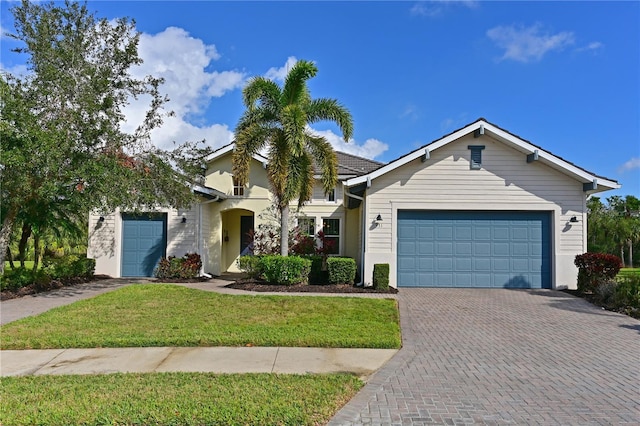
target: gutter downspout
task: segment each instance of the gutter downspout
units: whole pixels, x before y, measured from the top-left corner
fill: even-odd
[[[366,229],[365,222],[366,206],[366,202],[365,198],[350,193],[347,188],[345,194],[349,197],[353,198],[362,202],[361,218],[362,231],[361,242],[361,278],[360,282],[356,283],[356,286],[362,287],[364,286],[365,256],[365,233]]]
[[[204,204],[208,204],[219,200],[219,196],[217,194],[214,199],[199,203],[198,220],[198,252],[203,254],[202,250],[203,246],[202,245],[202,207]],[[208,278],[214,277],[210,274],[209,274],[204,271],[204,266],[206,262],[202,262],[202,265],[201,269],[200,274]],[[207,256],[207,262],[208,260],[208,254]]]

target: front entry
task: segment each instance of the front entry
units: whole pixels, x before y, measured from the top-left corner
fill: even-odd
[[[240,229],[240,255],[252,254],[252,245],[254,225],[254,216],[241,216]]]

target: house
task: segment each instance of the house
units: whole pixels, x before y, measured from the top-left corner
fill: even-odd
[[[336,241],[336,254],[356,258],[365,285],[371,285],[374,264],[390,264],[390,284],[395,287],[432,287],[575,288],[577,271],[573,263],[575,255],[587,251],[586,199],[591,194],[621,187],[617,182],[591,173],[482,118],[386,164],[339,152],[339,185],[328,195],[317,184],[311,201],[304,206],[298,219],[300,225],[309,232],[322,230]],[[164,254],[181,256],[187,252],[199,252],[203,258],[204,272],[214,275],[227,271],[237,271],[236,261],[249,243],[245,236],[264,219],[262,214],[272,202],[266,173],[267,159],[259,155],[254,156],[247,186],[236,185],[232,176],[231,143],[210,155],[204,186],[195,188],[203,200],[192,209],[159,211],[143,217],[135,217],[118,211],[106,217],[90,217],[89,256],[97,259],[96,272],[116,276],[150,275],[156,258]]]

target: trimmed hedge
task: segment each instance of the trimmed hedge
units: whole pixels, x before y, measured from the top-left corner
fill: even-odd
[[[329,277],[329,282],[332,284],[353,284],[355,279],[357,269],[355,260],[353,258],[345,257],[331,257],[327,259],[327,266]]]
[[[256,255],[246,255],[240,257],[237,262],[238,267],[241,271],[245,273],[251,278],[260,278],[263,272],[261,263],[260,261],[262,256]]]
[[[259,263],[264,277],[266,281],[272,284],[285,285],[291,285],[307,282],[310,274],[312,261],[308,259],[297,256],[290,256],[268,255],[262,257]]]
[[[375,289],[387,290],[389,287],[389,279],[390,269],[389,264],[374,264],[373,275],[373,285]]]
[[[574,264],[579,268],[578,275],[578,290],[582,292],[589,291],[595,291],[596,287],[600,284],[608,281],[614,279],[619,272],[622,266],[622,262],[620,258],[614,255],[599,253],[584,253],[575,257]]]

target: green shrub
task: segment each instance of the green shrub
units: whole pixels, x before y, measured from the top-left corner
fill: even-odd
[[[305,256],[305,258],[311,260],[311,270],[309,276],[309,282],[312,284],[327,284],[329,281],[328,271],[324,267],[324,257],[319,255],[313,255],[309,256]]]
[[[51,277],[42,268],[34,272],[33,270],[24,268],[18,268],[16,269],[6,269],[0,280],[0,291],[10,290],[11,291],[16,291],[23,287],[34,284],[38,287],[47,286],[51,281]]]
[[[355,260],[353,258],[343,257],[331,257],[327,259],[327,266],[329,277],[329,282],[332,284],[353,284],[356,274],[357,269]]]
[[[597,286],[601,283],[614,279],[622,267],[622,262],[620,258],[613,255],[601,253],[584,253],[575,257],[574,264],[579,268],[578,277],[578,290],[582,292],[591,291],[595,291]]]
[[[199,276],[202,265],[200,255],[196,253],[188,253],[181,258],[177,258],[174,256],[170,256],[167,258],[162,257],[155,272],[155,277],[162,279],[189,279],[196,278]]]
[[[90,278],[94,275],[95,267],[95,260],[84,257],[79,257],[75,255],[70,255],[60,258],[48,258],[43,264],[43,269],[52,279],[63,280],[79,277],[84,278]]]
[[[615,289],[613,296],[613,300],[616,306],[623,307],[632,307],[640,310],[640,276],[638,275],[621,278]]]
[[[385,290],[389,288],[389,279],[390,269],[389,264],[374,264],[373,275],[373,285],[375,289]]]
[[[237,262],[238,267],[241,271],[245,273],[251,278],[260,278],[262,274],[262,267],[260,262],[261,256],[255,255],[246,255],[240,257]]]
[[[267,255],[261,258],[260,262],[264,277],[266,281],[272,284],[290,285],[307,282],[311,268],[311,260],[296,256],[291,256]]]

